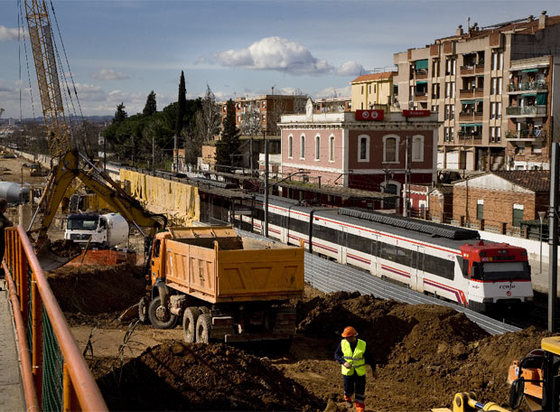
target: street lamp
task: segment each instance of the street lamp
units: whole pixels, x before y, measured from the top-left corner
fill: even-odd
[[[546,215],[546,211],[540,211],[538,212],[540,223],[539,239],[540,245],[540,273],[542,273],[542,231],[543,221]]]

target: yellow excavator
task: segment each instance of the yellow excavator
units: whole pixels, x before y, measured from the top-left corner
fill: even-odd
[[[52,270],[68,261],[69,257],[60,258],[48,248],[48,239],[47,232],[70,185],[77,179],[86,187],[103,199],[113,211],[118,212],[143,234],[147,239],[151,239],[159,229],[165,228],[168,220],[162,215],[155,215],[145,210],[140,203],[126,192],[88,158],[71,147],[71,128],[65,114],[52,31],[49,14],[44,0],[25,0],[25,12],[40,95],[42,110],[47,133],[49,151],[52,159],[50,174],[40,200],[29,227],[29,232],[38,232],[36,243],[38,257],[45,270]],[[31,230],[38,216],[41,211],[40,225],[38,229]]]

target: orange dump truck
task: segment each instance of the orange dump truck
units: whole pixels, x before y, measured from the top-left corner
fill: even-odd
[[[296,320],[295,306],[289,303],[289,299],[303,296],[304,280],[304,249],[240,236],[230,227],[194,227],[190,228],[173,229],[157,234],[153,243],[149,267],[147,294],[139,303],[139,314],[142,321],[149,322],[156,328],[173,328],[181,321],[186,342],[206,342],[213,341],[238,342],[264,340],[291,340],[295,334]]]

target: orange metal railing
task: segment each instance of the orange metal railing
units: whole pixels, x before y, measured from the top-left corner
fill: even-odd
[[[89,369],[72,336],[66,320],[50,287],[33,249],[32,245],[23,228],[19,227],[5,229],[6,251],[3,263],[15,320],[19,352],[21,357],[24,392],[28,411],[51,409],[66,411],[108,411],[107,406]],[[62,355],[62,370],[58,373],[58,369],[46,366],[46,352],[49,348]],[[46,329],[52,329],[56,342],[46,341]],[[62,381],[62,385],[52,384],[49,379]],[[53,402],[47,403],[47,397],[56,399],[53,406]],[[50,392],[44,389],[50,387]],[[50,373],[45,373],[50,368]]]

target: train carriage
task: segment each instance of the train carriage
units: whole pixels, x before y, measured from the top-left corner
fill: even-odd
[[[517,305],[531,301],[533,296],[526,250],[509,245],[480,241],[477,231],[376,212],[339,208],[317,208],[301,206],[289,199],[272,198],[269,202],[269,236],[282,242],[297,245],[302,240],[309,251],[344,264],[348,264],[364,269],[377,276],[399,282],[415,290],[449,300],[479,311],[486,311],[496,306]],[[254,230],[262,232],[264,217],[262,201],[257,203],[257,211],[252,218]]]

